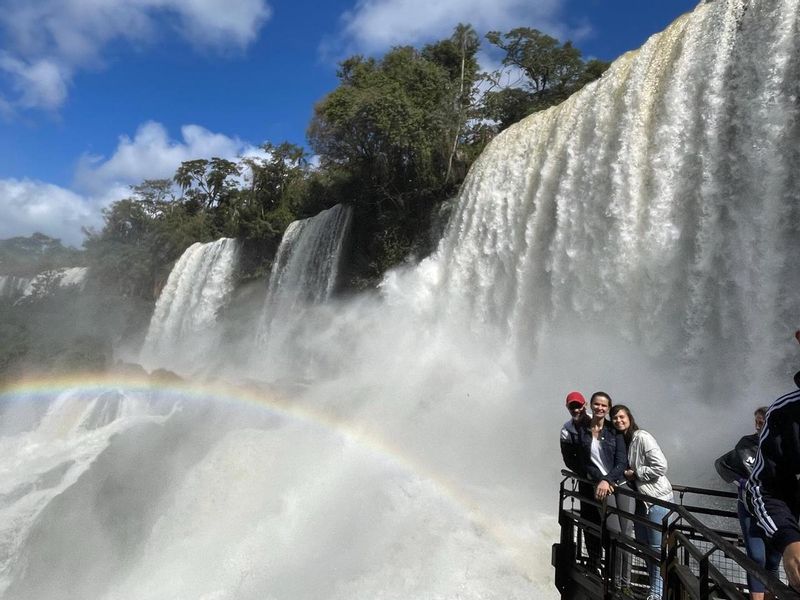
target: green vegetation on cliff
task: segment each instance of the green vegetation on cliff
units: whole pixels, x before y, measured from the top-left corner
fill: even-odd
[[[599,61],[583,61],[579,49],[529,28],[486,34],[491,46],[503,52],[501,71],[481,74],[477,60],[480,40],[472,26],[460,24],[449,38],[419,48],[395,47],[380,58],[353,56],[339,63],[339,85],[316,104],[307,132],[311,152],[289,142],[264,142],[261,156],[246,156],[233,161],[217,157],[203,157],[183,162],[170,179],[146,180],[132,187],[130,195],[105,208],[103,228],[88,232],[83,251],[69,249],[42,234],[0,242],[0,274],[30,276],[42,270],[72,266],[89,266],[90,279],[80,301],[64,293],[34,305],[16,305],[0,298],[0,332],[5,343],[0,351],[0,376],[20,371],[29,363],[50,368],[103,367],[110,346],[141,331],[173,264],[191,244],[230,236],[241,240],[243,249],[239,277],[248,280],[266,276],[285,229],[294,220],[307,218],[340,202],[354,207],[349,263],[343,270],[345,288],[357,289],[374,285],[386,270],[412,257],[421,258],[432,250],[437,240],[431,233],[448,200],[455,196],[471,164],[495,135],[521,118],[560,102],[587,83],[601,76],[608,65]],[[91,323],[92,337],[82,334],[84,323]]]

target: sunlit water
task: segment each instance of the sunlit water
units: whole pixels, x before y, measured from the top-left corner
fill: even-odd
[[[798,324],[800,190],[798,0],[703,3],[639,50],[619,59],[602,79],[557,108],[529,118],[497,137],[472,169],[441,245],[429,260],[387,275],[378,294],[312,304],[296,310],[293,337],[277,374],[258,361],[258,347],[215,322],[215,342],[177,370],[193,383],[225,382],[224,388],[121,385],[117,403],[91,406],[101,392],[85,383],[66,391],[4,397],[1,534],[2,588],[7,598],[210,599],[435,598],[555,598],[550,561],[560,457],[556,443],[567,391],[603,389],[632,407],[640,424],[656,435],[669,460],[672,481],[702,485],[714,482],[713,460],[750,429],[752,409],[786,390],[799,361],[791,334]],[[201,291],[188,283],[173,301]]]

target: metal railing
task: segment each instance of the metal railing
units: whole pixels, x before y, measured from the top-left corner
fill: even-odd
[[[744,600],[748,598],[747,575],[759,579],[776,600],[800,600],[800,596],[779,579],[748,558],[743,551],[737,513],[724,506],[735,503],[736,494],[686,486],[673,486],[677,502],[668,502],[642,495],[624,486],[616,488],[617,504],[626,504],[619,498],[630,498],[629,504],[645,501],[668,510],[660,525],[633,511],[595,500],[591,495],[592,483],[563,469],[559,493],[559,509],[560,541],[553,546],[552,562],[555,569],[555,582],[563,600],[612,600],[618,598],[646,598],[649,590],[648,561],[657,561],[663,578],[663,600],[704,600],[719,599]],[[660,552],[638,542],[632,534],[630,524],[661,531],[662,537]]]

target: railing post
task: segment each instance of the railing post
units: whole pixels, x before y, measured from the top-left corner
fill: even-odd
[[[680,584],[680,580],[677,576],[676,562],[678,561],[678,546],[675,539],[673,525],[668,525],[666,536],[666,553],[663,576],[664,588],[664,600],[679,600],[682,591]]]
[[[710,598],[709,575],[709,560],[711,555],[716,550],[713,548],[705,553],[702,558],[698,562],[698,570],[699,580],[700,598]]]
[[[560,542],[554,546],[552,561],[555,568],[555,584],[558,591],[563,595],[568,588],[571,570],[577,559],[577,553],[575,541],[575,529],[573,521],[564,514],[565,486],[565,481],[562,481],[560,487],[558,514],[558,520],[560,528]],[[580,544],[580,529],[578,529],[578,544]],[[574,498],[571,498],[572,505],[574,508]]]

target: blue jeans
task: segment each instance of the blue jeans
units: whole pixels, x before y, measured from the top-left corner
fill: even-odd
[[[636,501],[636,515],[645,516],[656,528],[652,528],[638,522],[634,523],[635,539],[641,544],[646,545],[660,554],[662,538],[661,527],[662,520],[668,512],[667,508],[652,504],[648,510],[644,502]],[[663,591],[663,583],[660,566],[660,562],[648,558],[646,562],[650,581],[650,596],[661,599]]]
[[[764,534],[752,516],[740,500],[737,504],[738,514],[744,540],[747,556],[778,578],[778,569],[782,555],[764,540]],[[749,592],[765,592],[765,586],[761,581],[748,573],[747,577]]]

